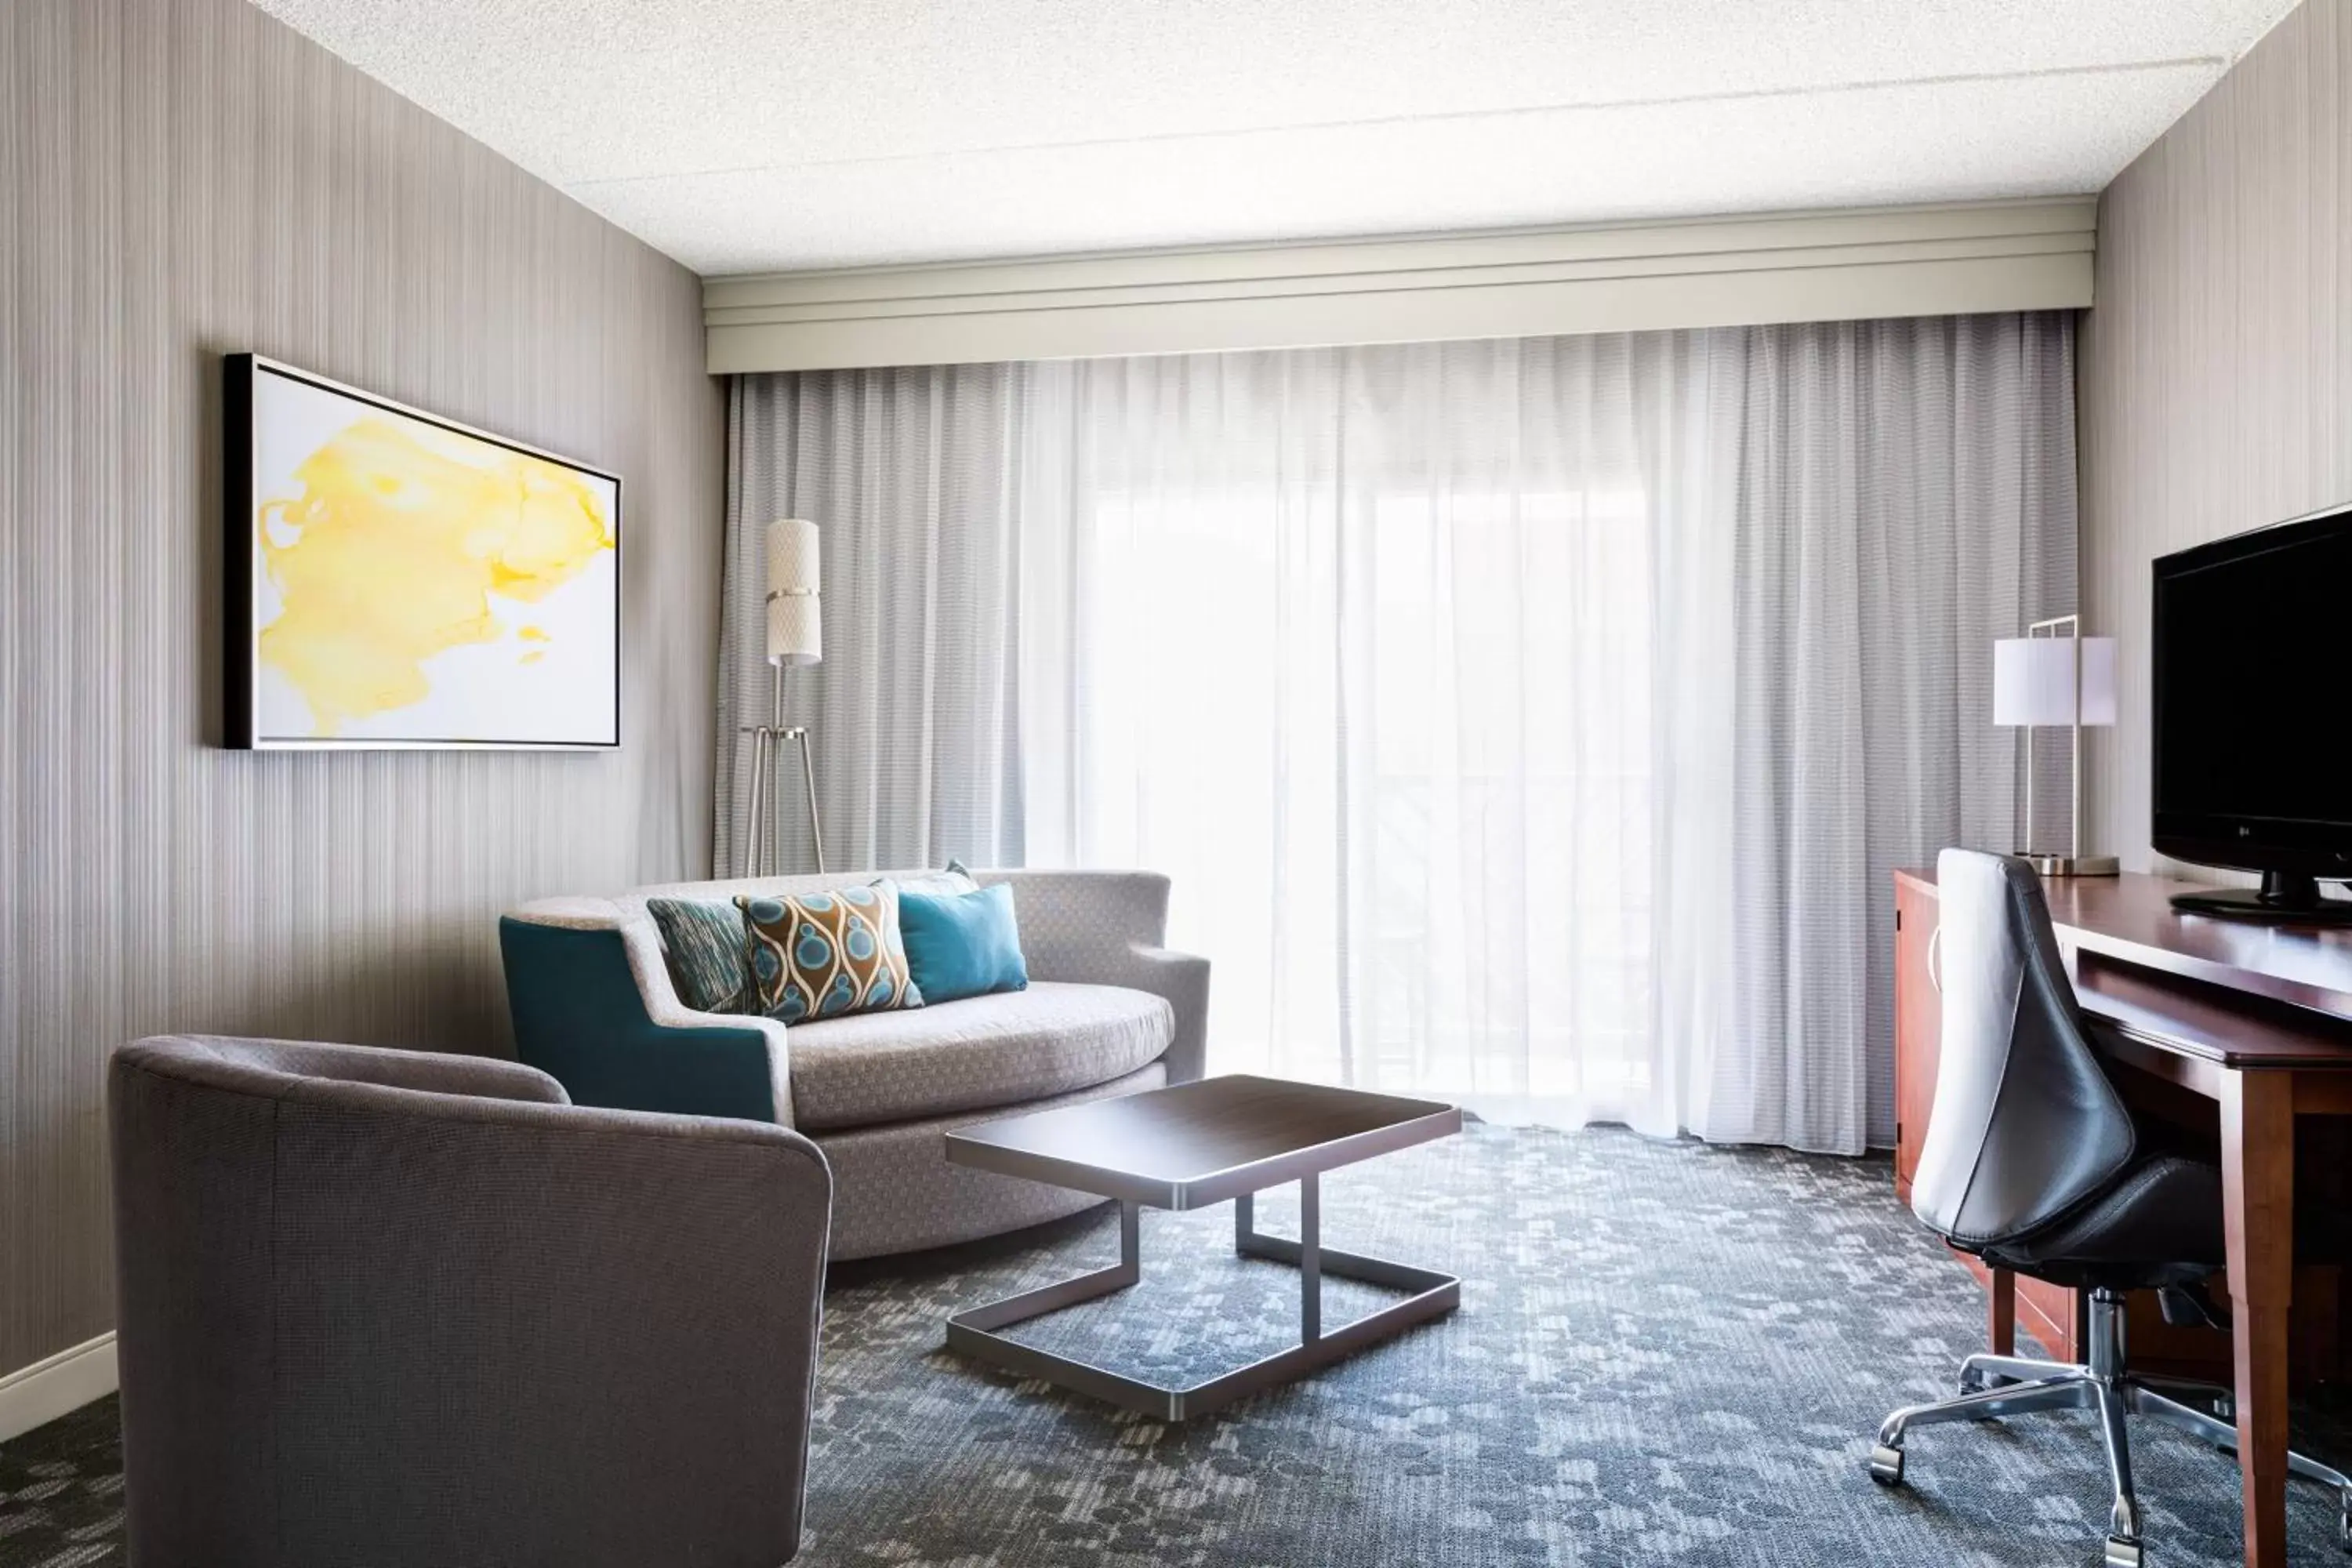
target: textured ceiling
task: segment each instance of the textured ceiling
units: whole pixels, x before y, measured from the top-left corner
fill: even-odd
[[[2294,0],[257,0],[263,8],[705,275],[848,265],[2095,191],[2193,103]]]

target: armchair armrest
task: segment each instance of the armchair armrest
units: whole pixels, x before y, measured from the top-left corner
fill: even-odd
[[[1164,948],[1170,879],[1158,873],[1123,870],[991,870],[973,873],[982,885],[1009,884],[1013,889],[1025,963],[1034,979],[1126,986],[1162,996],[1175,1012],[1175,1033],[1164,1059],[1169,1083],[1191,1082],[1203,1076],[1210,969],[1208,959]]]
[[[370,1084],[436,1094],[551,1104],[571,1103],[558,1079],[523,1063],[480,1056],[377,1047],[360,1048],[313,1042],[207,1037],[179,1037],[184,1043],[210,1049],[233,1049],[238,1059],[289,1073],[323,1079]]]

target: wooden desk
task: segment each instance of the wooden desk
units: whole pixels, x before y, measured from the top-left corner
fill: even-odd
[[[2233,1373],[2243,1486],[2245,1562],[2251,1568],[2284,1568],[2290,1320],[2297,1277],[2294,1256],[2296,1117],[2352,1114],[2352,931],[2250,924],[2175,913],[2168,898],[2189,884],[2132,874],[2116,878],[2049,879],[2044,887],[2080,1004],[2123,1034],[2113,1053],[2119,1067],[2214,1108],[2223,1173]],[[1931,1105],[1941,1018],[1934,961],[1937,895],[1933,870],[1896,871],[1896,1186],[1906,1198]],[[2019,1301],[2047,1317],[2068,1293],[1993,1274],[1991,1331],[2005,1335]],[[2063,1357],[2078,1356],[2071,1325],[2035,1324]]]

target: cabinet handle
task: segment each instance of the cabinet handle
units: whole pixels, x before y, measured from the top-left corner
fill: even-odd
[[[1931,985],[1937,994],[1941,995],[1941,987],[1939,967],[1939,953],[1941,928],[1939,923],[1931,932],[1927,956],[1927,968]]]

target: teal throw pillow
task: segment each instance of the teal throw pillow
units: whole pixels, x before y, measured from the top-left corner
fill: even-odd
[[[1001,883],[967,893],[928,893],[900,889],[898,916],[910,976],[927,1001],[934,1003],[993,993],[1025,989],[1029,980],[1021,946],[1012,887]]]
[[[747,936],[742,913],[732,904],[667,899],[648,899],[646,906],[661,936],[666,962],[679,1000],[695,1011],[715,1014],[743,1014],[756,1011],[747,994]]]

